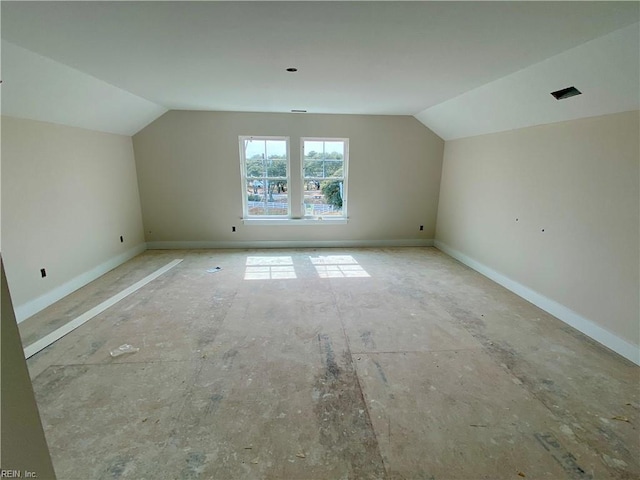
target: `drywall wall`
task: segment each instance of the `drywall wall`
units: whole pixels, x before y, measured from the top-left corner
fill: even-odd
[[[55,475],[40,418],[20,339],[5,275],[4,265],[0,259],[1,275],[1,327],[2,331],[1,358],[1,377],[2,397],[0,417],[2,421],[0,440],[0,468],[10,476],[17,470],[25,479],[28,472],[34,478],[55,480]]]
[[[19,322],[145,249],[131,137],[104,133],[30,120],[2,117],[2,247],[9,286]],[[46,278],[41,278],[41,268],[46,268]]]
[[[444,142],[411,116],[378,116],[171,111],[162,116],[133,137],[146,239],[150,248],[172,246],[309,245],[348,244],[427,244],[434,236]],[[290,136],[291,164],[300,163],[300,137],[349,137],[348,223],[343,225],[243,225],[238,135]]]
[[[436,245],[494,278],[571,324],[637,362],[640,333],[639,226],[640,212],[639,173],[639,111],[633,111],[450,141],[446,142],[437,225]]]

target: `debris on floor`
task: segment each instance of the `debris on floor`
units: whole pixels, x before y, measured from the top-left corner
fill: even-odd
[[[631,423],[629,419],[627,417],[619,415],[615,415],[617,416],[610,417],[614,420],[622,421],[624,422]]]
[[[301,458],[306,458],[306,454],[303,451],[299,451],[296,455],[296,457]]]
[[[221,270],[222,270],[222,268],[218,266],[217,267],[210,269],[207,270],[208,273],[215,273]]]
[[[526,477],[526,476],[523,472],[519,471],[521,472],[518,472],[518,476],[522,477]]]
[[[135,353],[139,351],[139,348],[133,346],[128,344],[124,344],[117,348],[118,349],[112,350],[110,351],[110,355],[113,357],[117,357],[124,354],[131,353]]]

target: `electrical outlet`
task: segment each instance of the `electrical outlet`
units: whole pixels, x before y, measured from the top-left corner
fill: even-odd
[[[236,227],[234,226],[232,226],[232,232],[236,232]]]
[[[419,230],[422,231],[424,230],[424,226],[422,225],[420,225]]]
[[[124,236],[120,236],[120,242],[123,243],[124,242],[123,237]]]
[[[40,268],[41,277],[44,278],[47,276],[46,270],[47,269],[43,268],[41,270]]]

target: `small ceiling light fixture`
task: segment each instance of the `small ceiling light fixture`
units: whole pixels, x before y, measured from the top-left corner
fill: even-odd
[[[306,113],[307,111],[308,110],[298,109],[292,109],[291,112],[294,113]]]
[[[298,69],[294,67],[290,67],[286,69],[287,72],[291,72],[291,73],[299,71],[298,70]]]
[[[581,95],[582,93],[577,89],[573,86],[556,91],[550,93],[557,100],[561,100],[572,97],[572,96]]]

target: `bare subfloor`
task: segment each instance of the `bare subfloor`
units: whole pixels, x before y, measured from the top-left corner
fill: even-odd
[[[24,338],[35,339],[37,329],[55,329],[62,318],[72,319],[177,257],[185,261],[30,359],[29,367],[54,465],[60,480],[121,479],[323,479],[640,479],[639,398],[639,368],[434,248],[373,249],[148,251],[20,325]],[[108,352],[126,342],[141,350],[113,359]]]

